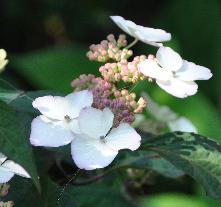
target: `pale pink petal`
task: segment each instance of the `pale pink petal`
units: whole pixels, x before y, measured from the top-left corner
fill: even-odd
[[[180,79],[181,80],[187,81],[202,80],[207,80],[211,78],[212,77],[212,73],[211,73],[210,69],[207,68],[199,65],[194,64],[196,63],[189,62],[185,60],[184,59],[181,69],[176,72],[176,77]]]
[[[46,120],[44,116],[37,116],[32,122],[31,126],[31,130],[30,141],[32,145],[37,146],[56,147],[62,146],[70,143],[74,138],[74,137],[70,129],[68,122],[64,121],[57,121],[51,122]]]
[[[30,178],[30,176],[24,168],[18,164],[11,160],[8,160],[4,162],[1,167],[2,167],[13,173],[23,177]]]
[[[105,139],[105,144],[109,147],[114,150],[129,149],[133,151],[139,148],[139,147],[141,143],[141,139],[140,135],[136,132],[134,128],[132,128],[129,124],[125,123],[121,123],[117,128],[112,129]]]
[[[160,47],[157,52],[156,56],[161,66],[166,69],[170,71],[176,71],[180,69],[182,67],[183,61],[180,55],[176,52],[170,48],[168,47]]]
[[[82,109],[86,107],[90,107],[92,105],[93,101],[93,96],[92,92],[87,90],[82,90],[84,91],[75,92],[68,95],[65,98],[69,104],[68,113],[67,115],[71,118],[77,118],[81,110]]]
[[[109,148],[103,143],[99,140],[91,139],[92,138],[83,137],[79,136],[74,139],[71,145],[71,149],[72,157],[74,161],[78,168],[87,170],[91,170],[99,168],[103,168],[109,165],[114,159],[118,153],[118,151],[115,151]]]
[[[90,107],[89,108],[83,109],[80,113],[78,120],[79,120],[79,124],[81,132],[95,139],[100,139],[101,136],[105,136],[108,132],[112,126],[113,122],[114,116],[110,109],[106,108],[103,111],[101,110]]]
[[[168,81],[163,81],[157,80],[156,83],[164,90],[170,94],[179,98],[187,98],[185,97],[189,96],[193,95],[197,93],[198,85],[194,82],[189,81],[189,82],[176,79],[174,78],[172,78]]]
[[[172,75],[171,71],[166,70],[160,67],[155,60],[145,59],[147,60],[142,61],[138,66],[139,71],[145,75],[145,76],[156,79],[163,80],[168,80]]]

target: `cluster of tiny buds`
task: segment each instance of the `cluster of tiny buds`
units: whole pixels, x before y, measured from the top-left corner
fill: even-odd
[[[139,71],[138,66],[139,63],[148,58],[144,55],[140,55],[142,56],[136,56],[131,63],[127,61],[129,60],[123,59],[121,61],[114,63],[107,63],[99,68],[99,70],[105,80],[111,82],[117,82],[122,81],[128,83],[135,83],[145,78],[143,74]],[[153,57],[151,56],[150,56],[151,58]]]
[[[10,185],[5,183],[6,184],[0,184],[0,197],[3,197],[7,195],[10,187]]]
[[[87,54],[87,56],[89,59],[90,60],[101,62],[106,62],[110,60],[119,61],[123,59],[127,59],[132,56],[133,53],[132,50],[125,48],[127,45],[126,35],[119,35],[119,38],[116,40],[114,36],[115,35],[109,34],[111,35],[108,35],[106,40],[101,41],[100,44],[93,44],[90,46],[90,50]]]
[[[0,184],[0,197],[3,197],[7,195],[10,187],[10,185],[5,183],[6,184]],[[13,201],[3,202],[1,200],[0,205],[0,207],[10,207],[14,206],[14,202]]]
[[[78,91],[86,89],[91,90],[93,94],[93,107],[100,109],[104,109],[105,107],[109,107],[115,115],[114,124],[116,128],[121,122],[125,122],[130,124],[134,121],[135,117],[135,113],[142,113],[143,109],[146,107],[146,103],[144,99],[140,98],[137,102],[135,93],[129,93],[129,91],[125,89],[121,90],[117,90],[115,86],[111,83],[106,81],[99,77],[95,77],[94,75],[81,75],[80,77],[74,80],[73,80],[71,84],[74,89],[74,91]]]
[[[0,207],[10,207],[14,206],[14,202],[13,201],[3,202],[1,200],[0,205]]]

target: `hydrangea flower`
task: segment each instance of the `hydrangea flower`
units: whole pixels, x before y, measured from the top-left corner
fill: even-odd
[[[147,110],[156,120],[165,124],[169,129],[169,130],[173,132],[173,131],[192,132],[197,133],[197,129],[191,121],[185,117],[181,116],[180,116],[176,113],[169,107],[165,105],[160,105],[155,102],[149,95],[148,93],[144,92],[143,91],[142,95],[147,101],[148,99],[148,105]]]
[[[7,54],[5,50],[4,49],[0,49],[0,71],[4,69],[5,65],[9,62],[8,61],[6,58]]]
[[[140,135],[127,123],[122,123],[116,128],[112,128],[113,124],[114,116],[110,109],[106,108],[103,110],[96,109],[91,107],[82,110],[78,118],[79,122],[79,126],[81,133],[75,134],[75,138],[72,142],[71,146],[72,156],[75,163],[80,169],[92,170],[98,168],[103,168],[110,164],[114,159],[118,153],[119,150],[124,149],[129,149],[133,151],[139,148],[141,139]]]
[[[0,154],[0,183],[5,183],[7,182],[16,174],[23,177],[30,178],[30,176],[23,167],[22,167],[18,164],[11,160],[7,160],[7,157],[1,153]]]
[[[196,94],[198,87],[198,85],[193,81],[198,80],[206,80],[211,79],[212,75],[211,71],[207,68],[202,66],[196,65],[196,64],[182,59],[180,55],[169,47],[160,47],[157,52],[155,59],[147,59],[140,63],[138,67],[141,73],[150,78],[156,79],[156,83],[164,90],[174,96],[180,98],[184,98]]]
[[[84,90],[83,91],[75,92],[68,95],[64,97],[56,96],[48,96],[40,97],[34,100],[32,104],[34,108],[38,109],[42,114],[34,119],[32,122],[31,129],[30,141],[32,145],[36,146],[57,147],[68,144],[72,141],[74,137],[72,132],[78,132],[79,128],[77,118],[80,112],[84,107],[88,107],[92,105],[93,99],[92,91]]]
[[[111,16],[110,18],[116,23],[118,27],[128,34],[136,39],[148,44],[159,47],[159,46],[163,46],[161,42],[169,41],[171,38],[171,34],[161,29],[157,29],[146,27],[145,27],[138,25],[131,21],[127,20],[120,16]]]

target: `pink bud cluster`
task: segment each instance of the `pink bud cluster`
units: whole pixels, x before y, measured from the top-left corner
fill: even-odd
[[[10,185],[5,183],[6,184],[0,184],[0,197],[3,197],[7,195],[10,187]],[[4,202],[0,201],[0,207],[10,207],[14,206],[14,202],[12,201]]]
[[[105,80],[111,82],[117,82],[122,81],[128,83],[128,82],[133,83],[135,83],[145,78],[143,74],[138,70],[138,65],[139,63],[147,58],[145,55],[140,55],[142,56],[136,56],[131,63],[127,61],[129,60],[123,59],[121,61],[114,63],[107,63],[99,68],[99,70]]]
[[[136,95],[133,93],[129,93],[127,89],[121,90],[117,90],[115,86],[111,83],[106,81],[99,77],[95,77],[94,75],[81,75],[80,77],[74,80],[73,80],[71,84],[74,89],[74,91],[78,91],[86,89],[88,89],[92,91],[94,99],[93,102],[93,107],[100,109],[104,109],[105,107],[109,107],[115,115],[114,124],[116,128],[121,122],[125,122],[131,124],[134,120],[135,119],[134,114],[137,113],[141,113],[147,104],[143,98],[140,98],[137,102],[136,99]]]
[[[94,60],[100,62],[106,62],[110,60],[119,61],[123,59],[127,59],[132,56],[133,53],[132,50],[129,50],[125,48],[123,48],[127,46],[127,42],[126,37],[125,35],[119,35],[119,37],[116,41],[115,36],[111,34],[107,36],[107,40],[104,40],[99,43],[101,44],[93,44],[90,46],[90,50],[87,54],[87,56],[89,59],[90,60]]]
[[[14,206],[14,202],[13,201],[3,202],[1,200],[0,205],[0,207],[10,207]]]

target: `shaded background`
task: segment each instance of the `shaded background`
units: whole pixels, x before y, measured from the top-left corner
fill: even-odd
[[[181,100],[170,96],[156,86],[145,84],[139,85],[138,90],[147,90],[159,103],[167,104],[177,112],[189,118],[199,128],[199,133],[215,139],[221,143],[221,44],[221,0],[152,0],[140,1],[124,0],[120,1],[116,0],[108,1],[103,0],[97,1],[83,0],[79,1],[67,0],[58,1],[52,0],[1,0],[0,15],[1,30],[0,35],[0,47],[7,50],[10,63],[5,71],[1,76],[9,81],[15,86],[26,90],[53,89],[67,93],[71,91],[70,82],[79,75],[83,73],[96,73],[100,64],[87,61],[86,53],[90,44],[99,42],[110,33],[117,35],[123,32],[110,20],[109,15],[120,15],[141,25],[157,28],[161,28],[172,33],[173,40],[166,44],[182,54],[183,58],[205,66],[211,69],[214,75],[211,80],[204,82],[199,82],[199,92],[196,96]],[[187,207],[221,206],[206,198],[198,186],[190,180],[185,183],[170,183],[171,181],[164,180],[157,184],[156,190],[150,190],[150,194],[142,196],[143,206],[154,207],[175,207],[189,206]],[[135,54],[156,52],[156,48],[139,43],[135,47]],[[133,40],[129,37],[129,42]]]

